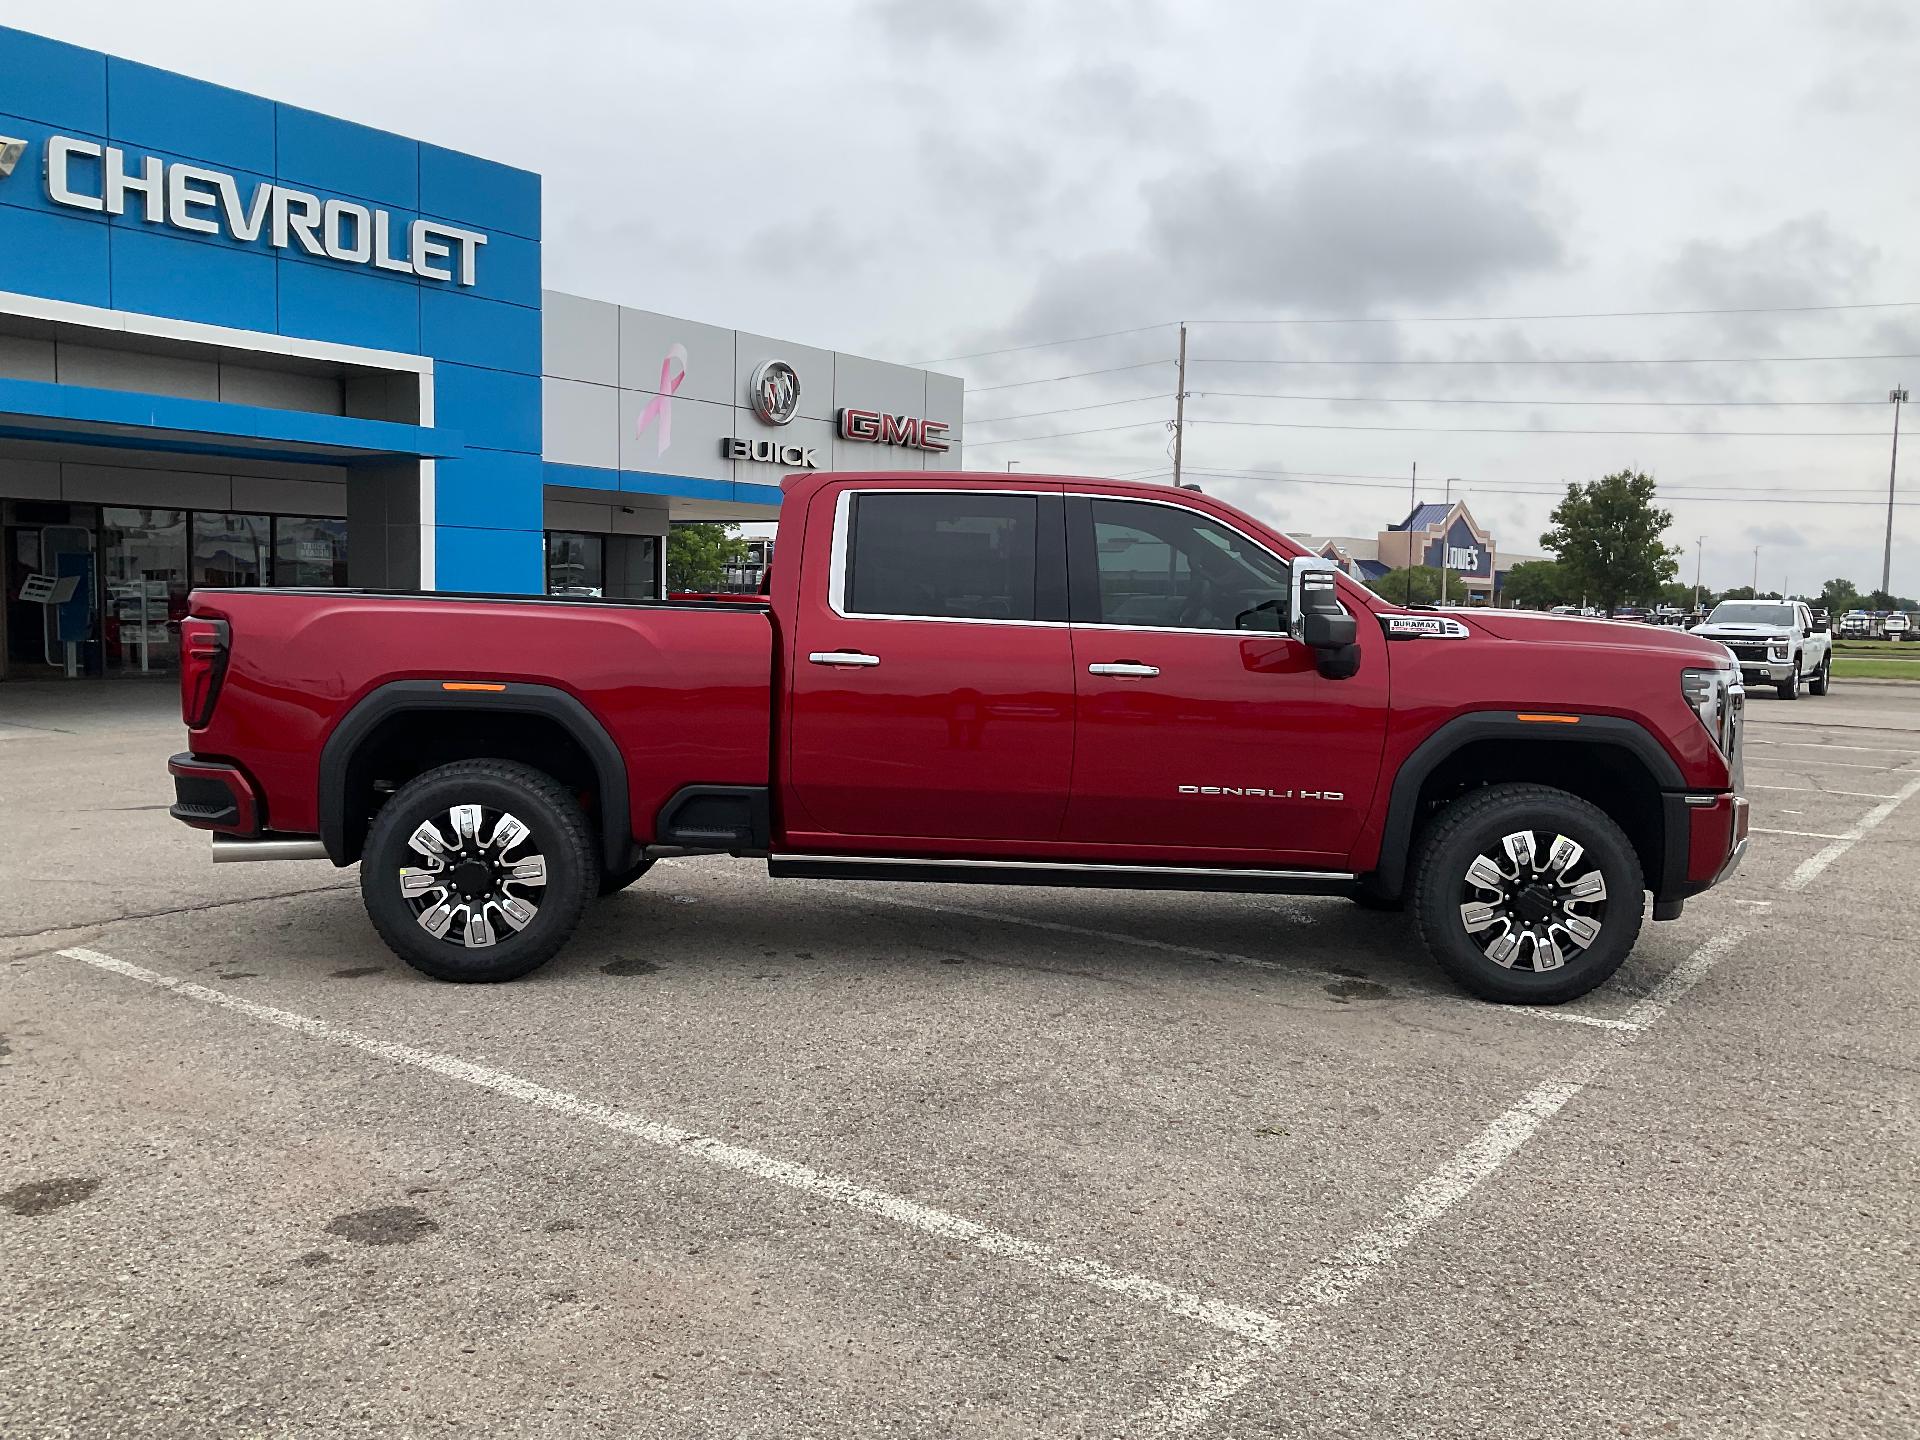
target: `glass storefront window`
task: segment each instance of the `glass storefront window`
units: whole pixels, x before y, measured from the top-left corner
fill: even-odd
[[[125,672],[171,671],[177,667],[177,638],[170,633],[166,623],[187,613],[187,516],[180,510],[102,507],[99,536],[105,609],[104,643],[107,667]]]
[[[193,549],[192,584],[196,587],[253,587],[268,584],[271,559],[270,521],[267,516],[243,515],[218,512],[195,512],[193,516]]]
[[[335,518],[282,516],[274,519],[274,563],[272,584],[278,587],[333,587],[347,585],[347,543],[346,520]]]
[[[546,538],[546,577],[548,594],[599,597],[604,594],[604,536],[578,532],[548,532]]]

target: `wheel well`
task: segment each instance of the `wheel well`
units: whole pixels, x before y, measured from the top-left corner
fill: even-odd
[[[438,707],[424,710],[401,710],[383,717],[354,747],[346,767],[340,798],[347,860],[359,858],[374,813],[396,789],[422,773],[454,761],[489,758],[521,762],[549,774],[578,798],[594,826],[601,824],[603,781],[587,751],[559,721],[541,714]]]
[[[1658,889],[1665,859],[1665,818],[1660,788],[1642,760],[1624,746],[1550,739],[1484,738],[1468,742],[1441,760],[1419,785],[1408,836],[1410,844],[1437,810],[1470,791],[1490,784],[1517,781],[1547,785],[1581,797],[1607,814],[1623,831],[1635,849],[1648,887]]]

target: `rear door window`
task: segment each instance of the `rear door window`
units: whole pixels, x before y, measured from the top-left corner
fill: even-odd
[[[852,499],[846,557],[845,610],[852,615],[1031,622],[1040,617],[1037,604],[1037,563],[1043,496],[903,491],[854,495]],[[1046,506],[1057,517],[1057,500]]]

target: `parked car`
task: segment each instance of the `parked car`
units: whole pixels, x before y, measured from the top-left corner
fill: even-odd
[[[1610,617],[1615,620],[1636,623],[1653,623],[1654,613],[1650,608],[1642,606],[1623,606],[1614,608]]]
[[[1724,643],[1738,660],[1744,682],[1751,684],[1771,684],[1782,699],[1797,699],[1803,682],[1815,696],[1826,696],[1831,686],[1832,640],[1825,621],[1816,622],[1808,607],[1802,602],[1771,600],[1723,601],[1692,634]]]
[[[1842,619],[1839,632],[1842,639],[1864,639],[1870,637],[1873,631],[1872,618],[1864,611],[1855,610],[1847,613]]]
[[[1913,638],[1913,627],[1911,617],[1903,611],[1886,614],[1881,623],[1882,632],[1886,639],[1893,641],[1905,641]]]
[[[1684,635],[1489,610],[1444,614],[1397,607],[1218,498],[1165,486],[1039,477],[924,473],[790,476],[769,596],[762,602],[599,601],[290,589],[196,590],[182,628],[182,698],[190,749],[171,760],[179,821],[215,832],[214,859],[323,857],[360,868],[360,893],[376,931],[409,965],[446,981],[499,981],[525,975],[557,952],[594,896],[631,884],[660,855],[715,853],[763,857],[772,876],[1336,894],[1412,913],[1429,953],[1466,989],[1491,1000],[1554,1004],[1601,984],[1634,947],[1650,890],[1657,921],[1729,873],[1748,846],[1739,672],[1719,645]]]

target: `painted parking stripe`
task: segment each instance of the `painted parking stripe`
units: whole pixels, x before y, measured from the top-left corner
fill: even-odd
[[[1920,792],[1920,777],[1872,809],[1857,823],[1852,834],[1835,840],[1800,865],[1786,883],[1789,890],[1799,891],[1816,879],[1827,868],[1888,818],[1904,802]]]
[[[1019,1261],[1046,1274],[1102,1290],[1228,1334],[1243,1342],[1270,1343],[1282,1333],[1282,1321],[1276,1316],[1159,1282],[1085,1257],[1076,1256],[848,1179],[657,1121],[447,1054],[381,1040],[312,1017],[257,1003],[142,967],[88,948],[72,948],[57,952],[66,958],[313,1039],[485,1089],[536,1108],[609,1129],[673,1154],[753,1177],[997,1257]]]
[[[1751,761],[1751,768],[1777,769],[1793,772],[1814,768],[1843,768],[1872,771],[1891,775],[1899,773],[1903,767],[1897,766],[1890,767],[1849,762],[1809,759],[1794,757],[1780,757]]]
[[[1777,829],[1753,826],[1749,833],[1777,836],[1834,840],[1852,840],[1860,838],[1854,833],[1810,832],[1786,829]]]
[[[1860,746],[1819,742],[1791,742],[1748,737],[1746,744],[1782,747],[1827,749],[1831,750],[1908,755],[1920,755],[1920,749]]]
[[[1892,799],[1893,795],[1887,792],[1859,792],[1847,790],[1829,789],[1823,787],[1770,785],[1754,784],[1746,787],[1751,790],[1788,791],[1792,792],[1822,794],[1850,798]]]
[[[1127,934],[1038,919],[1005,912],[863,892],[849,893],[848,901],[877,903],[1060,933],[1112,943],[1118,943],[1202,959],[1208,962],[1261,970],[1289,976],[1347,982],[1360,978],[1348,972],[1298,965]],[[1522,1015],[1564,1023],[1611,1030],[1627,1030],[1639,1028],[1630,1020],[1591,1015],[1558,1007],[1500,1006],[1492,1008],[1499,1014]],[[1425,998],[1469,1005],[1485,1014],[1489,1008],[1484,1002],[1445,992],[1431,992]]]
[[[1208,1422],[1219,1408],[1252,1383],[1280,1351],[1309,1337],[1324,1324],[1326,1312],[1344,1303],[1377,1273],[1469,1196],[1633,1044],[1743,939],[1743,932],[1731,928],[1709,939],[1628,1012],[1637,1033],[1594,1047],[1529,1091],[1403,1196],[1385,1222],[1352,1238],[1288,1289],[1274,1308],[1285,1322],[1278,1336],[1255,1343],[1239,1343],[1214,1352],[1189,1369],[1177,1387],[1139,1417],[1140,1428],[1126,1433],[1165,1437],[1186,1436]]]

